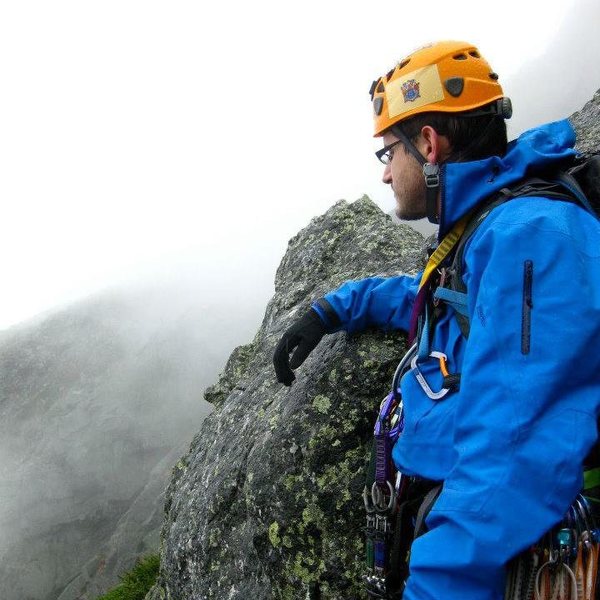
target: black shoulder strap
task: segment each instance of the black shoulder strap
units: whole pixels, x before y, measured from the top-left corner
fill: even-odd
[[[462,278],[464,250],[467,242],[485,219],[493,209],[507,201],[512,196],[502,192],[490,202],[484,205],[474,213],[458,243],[454,255],[449,271],[449,287],[451,290],[466,294],[467,288]],[[468,315],[457,312],[455,314],[461,332],[465,338],[469,338],[470,327],[470,323]]]
[[[574,178],[576,182],[590,204],[594,214],[600,215],[600,154],[592,154],[590,155],[582,155],[577,157],[575,166],[568,169],[567,173]]]

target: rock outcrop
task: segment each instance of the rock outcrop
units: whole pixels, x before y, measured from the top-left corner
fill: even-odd
[[[582,109],[571,116],[570,120],[577,134],[577,147],[580,152],[587,154],[598,152],[600,145],[600,90],[598,90],[590,101],[586,103]]]
[[[355,598],[361,574],[363,512],[361,496],[374,412],[387,391],[395,367],[405,348],[402,336],[372,332],[351,338],[342,333],[326,337],[297,373],[297,381],[288,389],[274,381],[272,352],[284,329],[316,299],[345,280],[379,273],[386,275],[415,271],[423,238],[407,226],[397,226],[366,197],[352,204],[341,201],[292,239],[276,276],[276,293],[267,308],[263,323],[252,344],[236,349],[218,383],[207,391],[205,397],[217,408],[204,422],[187,455],[176,465],[167,495],[166,518],[162,534],[161,577],[150,598],[188,599]]]

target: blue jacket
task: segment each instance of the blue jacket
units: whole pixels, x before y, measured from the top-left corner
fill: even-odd
[[[559,521],[582,486],[582,462],[596,439],[596,421],[600,408],[600,222],[573,203],[530,197],[511,200],[492,211],[465,246],[463,278],[467,285],[471,328],[468,340],[462,336],[451,308],[436,325],[431,348],[447,354],[449,371],[462,374],[460,390],[439,401],[428,399],[411,370],[400,380],[405,409],[405,428],[392,453],[399,471],[444,482],[443,490],[426,520],[429,531],[413,543],[405,600],[502,600],[506,561],[538,540],[546,530]],[[572,155],[575,135],[568,121],[560,121],[526,132],[509,145],[507,155],[468,163],[451,163],[442,167],[440,240],[460,217],[491,194],[522,179],[527,174]],[[351,332],[370,326],[407,330],[420,275],[350,281],[324,297],[339,319],[339,328]],[[530,352],[522,353],[524,274],[525,261],[533,262]],[[419,366],[434,391],[443,387],[438,360],[430,359]],[[320,306],[314,305],[324,320],[328,317]]]

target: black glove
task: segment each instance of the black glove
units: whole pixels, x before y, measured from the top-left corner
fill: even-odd
[[[326,327],[316,311],[311,308],[286,331],[276,347],[273,359],[277,380],[287,386],[291,385],[295,378],[293,371],[301,365],[327,332]],[[289,355],[296,349],[290,361]]]

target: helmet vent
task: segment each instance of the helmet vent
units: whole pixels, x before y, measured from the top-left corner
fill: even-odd
[[[391,69],[385,76],[386,80],[386,84],[390,80],[395,70],[396,69]]]
[[[383,81],[380,81],[376,89],[376,92],[379,93],[383,93],[385,89],[385,87]]]
[[[406,58],[399,63],[398,68],[398,69],[402,69],[410,62],[410,58]]]
[[[461,53],[453,56],[454,60],[467,60],[467,55],[463,53]]]
[[[492,73],[489,73],[489,77],[494,81],[497,81],[499,78],[498,74],[494,72],[490,72]]]
[[[480,58],[480,54],[476,51],[469,51],[469,55],[475,58]]]

